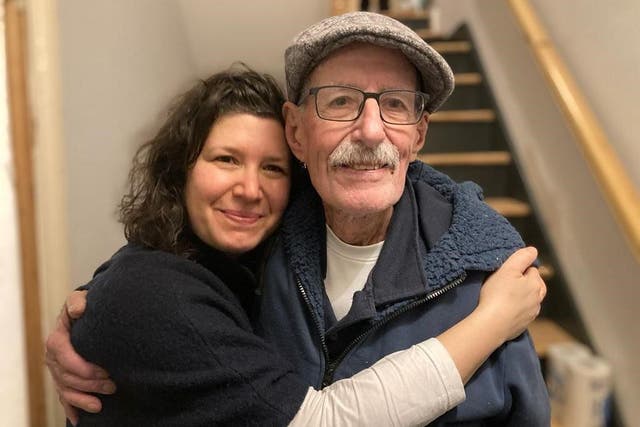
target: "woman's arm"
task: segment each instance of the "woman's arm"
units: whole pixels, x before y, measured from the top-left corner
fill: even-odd
[[[389,355],[368,369],[349,379],[339,381],[321,391],[308,390],[304,401],[291,424],[308,424],[312,419],[315,425],[333,425],[333,416],[343,419],[352,418],[363,425],[380,422],[383,418],[392,424],[425,423],[450,409],[464,398],[461,378],[465,383],[489,355],[506,340],[520,334],[537,314],[544,294],[544,286],[535,269],[527,269],[537,255],[534,249],[526,249],[518,252],[507,261],[504,266],[490,277],[483,287],[479,306],[472,314],[438,337],[438,341],[432,339],[404,351]],[[47,362],[57,384],[60,395],[71,422],[78,422],[70,404],[94,412],[97,408],[90,407],[100,401],[92,396],[83,394],[74,389],[102,392],[99,386],[113,387],[109,382],[94,375],[85,380],[86,372],[95,372],[98,368],[85,362],[69,370],[66,365],[73,359],[82,360],[72,349],[69,342],[68,319],[61,321],[47,341]],[[80,295],[76,294],[70,306],[81,313],[84,301],[76,301]],[[61,319],[67,318],[69,309],[60,314]],[[64,376],[72,372],[71,382]]]

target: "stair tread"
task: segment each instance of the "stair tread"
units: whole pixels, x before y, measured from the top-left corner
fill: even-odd
[[[511,154],[507,151],[479,151],[477,152],[433,153],[422,153],[418,155],[418,159],[432,166],[461,165],[488,166],[509,165],[511,161]]]
[[[429,28],[425,28],[423,29],[419,29],[415,30],[418,35],[419,36],[424,39],[437,39],[439,40],[443,38],[443,34],[436,32]]]
[[[493,122],[496,118],[495,112],[491,109],[475,109],[473,110],[441,110],[434,113],[429,116],[429,122]]]
[[[469,53],[473,47],[469,41],[435,41],[429,44],[431,47],[441,54],[465,53]]]
[[[543,263],[538,267],[540,275],[543,279],[544,280],[548,280],[552,278],[555,274],[555,272],[554,267],[549,264]]]
[[[542,318],[538,318],[530,324],[528,329],[538,356],[542,358],[546,356],[548,350],[551,345],[566,342],[576,342],[575,338],[555,322],[549,319]]]
[[[400,21],[405,20],[417,20],[422,19],[426,20],[429,19],[430,15],[428,10],[398,10],[394,11],[385,11],[380,13]]]
[[[492,208],[505,217],[525,217],[531,214],[531,209],[528,203],[514,198],[506,197],[487,197],[485,200]]]
[[[479,85],[482,81],[482,74],[475,72],[470,72],[466,73],[458,73],[454,74],[455,83],[457,86],[464,85]]]

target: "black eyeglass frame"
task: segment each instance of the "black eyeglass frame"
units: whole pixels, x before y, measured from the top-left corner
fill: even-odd
[[[378,105],[380,117],[383,122],[394,125],[415,125],[421,120],[425,112],[425,107],[429,99],[429,95],[420,91],[414,91],[406,89],[391,89],[376,93],[377,92],[367,92],[355,87],[340,85],[327,85],[310,88],[305,96],[299,101],[298,105],[302,105],[309,95],[314,95],[314,104],[318,117],[324,120],[339,122],[349,122],[356,121],[362,113],[367,99],[375,99]],[[317,92],[325,88],[344,88],[354,90],[362,93],[364,97],[360,105],[356,116],[352,119],[331,119],[323,117],[322,116],[319,111],[317,101]],[[395,92],[409,92],[419,95],[422,100],[421,111],[414,122],[404,123],[390,122],[383,117],[382,108],[380,108],[380,97],[388,93],[393,93]]]

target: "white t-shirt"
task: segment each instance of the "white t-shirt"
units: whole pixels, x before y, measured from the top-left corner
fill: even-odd
[[[355,246],[344,242],[337,237],[327,225],[327,267],[326,278],[324,282],[326,292],[337,320],[341,319],[347,314],[351,307],[354,293],[363,289],[369,274],[373,268],[380,254],[384,241],[366,246]]]

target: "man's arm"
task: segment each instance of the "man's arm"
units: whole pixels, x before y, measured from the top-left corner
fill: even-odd
[[[84,312],[86,305],[86,291],[74,291],[68,297],[57,319],[55,328],[49,335],[46,341],[46,363],[52,376],[67,418],[75,425],[78,420],[78,408],[91,413],[98,413],[102,407],[101,400],[89,393],[112,394],[116,389],[115,383],[109,379],[108,372],[96,365],[88,362],[75,352],[70,342],[70,326],[72,321],[80,317]]]

